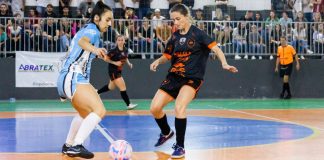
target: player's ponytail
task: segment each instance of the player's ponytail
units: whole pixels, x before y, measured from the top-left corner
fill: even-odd
[[[95,6],[93,10],[92,11],[90,18],[91,18],[91,22],[94,22],[95,15],[99,16],[101,20],[101,15],[106,12],[108,11],[112,11],[112,9],[101,1],[98,1]]]
[[[188,17],[190,22],[191,23],[195,22],[194,21],[191,15],[191,11],[190,10],[186,5],[182,4],[177,4],[170,9],[170,13],[174,12],[178,12],[184,16]]]

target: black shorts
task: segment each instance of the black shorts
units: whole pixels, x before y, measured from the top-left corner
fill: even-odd
[[[294,63],[291,63],[287,65],[280,65],[280,73],[279,71],[280,77],[284,77],[284,75],[286,75],[290,76],[292,72],[293,64]]]
[[[196,90],[196,95],[199,90],[203,82],[203,81],[199,79],[195,79],[183,77],[175,74],[173,73],[169,73],[164,81],[161,83],[160,88],[160,89],[164,91],[168,94],[175,99],[176,99],[182,86],[186,85],[190,86],[194,89]]]
[[[122,73],[120,72],[109,72],[110,80],[112,81],[121,77],[122,77]]]

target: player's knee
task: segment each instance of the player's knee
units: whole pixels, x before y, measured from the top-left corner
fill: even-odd
[[[176,105],[175,108],[175,113],[176,117],[185,117],[186,113],[186,106],[184,105]]]
[[[151,114],[155,116],[159,115],[162,111],[160,108],[161,107],[156,106],[158,105],[151,104],[150,110]]]
[[[106,114],[106,109],[103,107],[100,107],[96,108],[93,112],[97,114],[99,117],[104,118],[104,117]]]

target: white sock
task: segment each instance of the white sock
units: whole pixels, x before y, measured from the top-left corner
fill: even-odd
[[[83,120],[83,119],[79,114],[75,116],[72,121],[70,127],[69,132],[67,136],[66,141],[65,143],[69,145],[73,145],[74,141],[74,139],[78,131]]]
[[[83,120],[83,121],[78,131],[74,140],[73,146],[77,145],[81,145],[94,129],[97,124],[101,121],[101,118],[96,114],[92,112]]]

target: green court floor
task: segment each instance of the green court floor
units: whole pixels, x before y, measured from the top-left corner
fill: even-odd
[[[269,99],[214,99],[196,99],[189,105],[189,109],[309,109],[324,108],[324,99],[293,99],[289,100]],[[61,102],[58,100],[17,100],[16,102],[0,101],[0,112],[72,112],[73,110],[69,102]],[[125,104],[120,100],[104,100],[104,103],[108,111],[126,110]],[[148,110],[150,105],[151,100],[132,100],[132,103],[136,103],[139,104],[136,110]],[[165,109],[172,109],[174,104],[175,103],[170,103]]]

